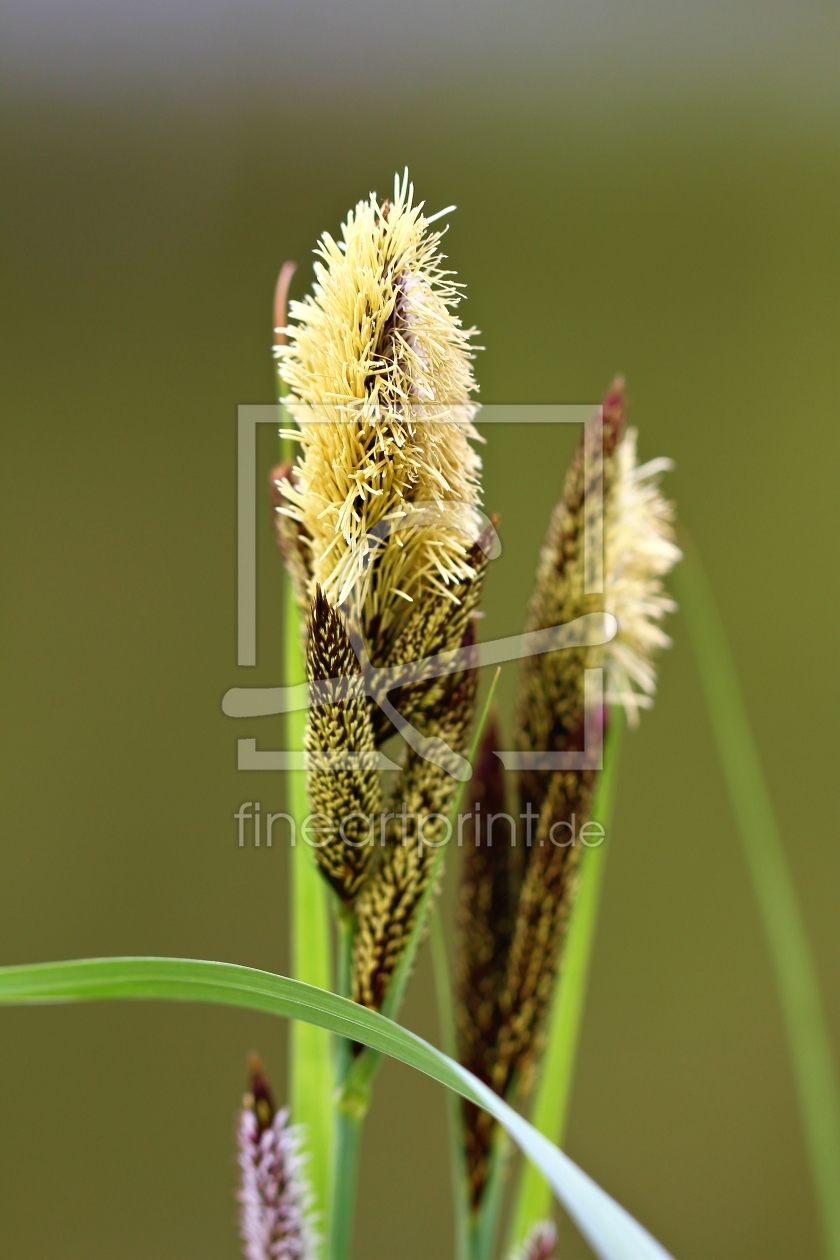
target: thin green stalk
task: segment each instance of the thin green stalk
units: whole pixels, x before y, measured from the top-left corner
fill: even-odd
[[[351,977],[353,942],[355,923],[353,913],[335,898],[338,907],[335,916],[337,931],[338,954],[337,963],[337,993],[348,998],[351,994],[352,981]],[[343,1038],[336,1046],[336,1085],[341,1086],[352,1063],[352,1044]]]
[[[826,1257],[840,1260],[840,1101],[833,1050],[825,1018],[817,975],[785,850],[776,821],[721,619],[696,549],[683,532],[684,561],[676,571],[677,590],[705,692],[712,727],[773,964],[791,1059],[799,1108],[816,1195]]]
[[[576,1055],[584,1011],[588,979],[607,855],[608,836],[611,824],[618,755],[624,724],[623,709],[615,708],[610,711],[605,740],[603,769],[598,778],[591,817],[604,828],[605,838],[600,846],[584,850],[578,891],[563,952],[560,970],[548,1018],[545,1050],[540,1067],[539,1083],[533,1106],[532,1122],[538,1130],[558,1145],[562,1145],[566,1127]],[[520,1246],[534,1225],[551,1215],[552,1196],[547,1181],[528,1163],[522,1170],[511,1216],[510,1249]]]
[[[446,1100],[450,1153],[450,1160],[455,1228],[455,1260],[469,1260],[469,1231],[468,1194],[463,1129],[463,1107],[460,1099],[448,1090]],[[431,916],[430,941],[442,1049],[450,1058],[457,1059],[457,1042],[453,1006],[451,981],[444,930],[439,910],[435,910]]]
[[[325,1030],[297,1020],[291,1024],[289,1042],[289,1100],[293,1120],[305,1126],[309,1176],[317,1210],[324,1215],[330,1198],[329,1188],[332,1165],[333,1133],[332,1096],[334,1091],[331,1036]],[[292,977],[323,989],[331,989],[330,933],[327,889],[318,871],[311,850],[298,839],[308,808],[305,771],[288,771],[286,777],[289,810],[295,821],[295,841],[290,851],[290,961]],[[299,616],[288,577],[284,571],[283,594],[283,674],[285,685],[294,685],[305,680]],[[305,711],[288,713],[286,721],[286,747],[293,751],[303,749]]]
[[[494,1137],[488,1177],[479,1210],[470,1214],[470,1260],[491,1260],[496,1250],[511,1154],[511,1144],[507,1134],[499,1129]]]
[[[359,1154],[362,1127],[367,1108],[367,1099],[358,1095],[353,1099],[338,1098],[335,1114],[335,1138],[332,1192],[329,1219],[329,1240],[328,1253],[330,1260],[347,1260],[351,1253]],[[353,937],[355,925],[352,913],[342,906],[337,916],[339,950],[338,969],[339,994],[350,997]],[[338,1038],[336,1049],[336,1079],[339,1090],[345,1080],[352,1063],[353,1045],[347,1038]]]
[[[335,1176],[333,1184],[333,1197],[330,1215],[328,1254],[331,1260],[347,1260],[351,1254],[357,1180],[358,1160],[364,1114],[339,1106],[336,1111],[335,1144]]]

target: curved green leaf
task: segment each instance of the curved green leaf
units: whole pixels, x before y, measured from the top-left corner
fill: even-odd
[[[414,1034],[382,1016],[337,995],[288,978],[233,964],[162,958],[115,958],[74,961],[0,968],[0,1004],[33,1004],[110,999],[155,999],[208,1002],[252,1009],[302,1020],[376,1049],[422,1072],[490,1112],[500,1122],[528,1158],[535,1162],[595,1253],[604,1260],[667,1260],[668,1254],[656,1240],[590,1178],[515,1111],[465,1069]]]

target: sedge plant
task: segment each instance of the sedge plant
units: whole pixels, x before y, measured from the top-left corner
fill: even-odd
[[[534,647],[522,660],[509,754],[492,700],[498,671],[480,702],[480,599],[495,540],[495,522],[484,514],[476,420],[475,333],[458,318],[463,293],[442,252],[443,232],[417,201],[406,173],[387,200],[372,194],[350,211],[337,240],[325,233],[317,246],[314,285],[303,301],[286,302],[293,265],[283,267],[275,296],[275,353],[282,414],[282,460],[271,476],[277,539],[285,568],[284,683],[306,705],[288,704],[287,743],[303,768],[288,773],[289,813],[314,842],[292,846],[289,914],[292,978],[218,962],[175,959],[106,959],[0,968],[0,1004],[127,999],[204,1001],[263,1011],[292,1020],[288,1106],[278,1106],[260,1060],[252,1057],[237,1130],[241,1237],[246,1260],[351,1260],[361,1133],[381,1058],[387,1054],[442,1083],[448,1090],[456,1260],[556,1260],[552,1197],[557,1198],[600,1260],[667,1260],[666,1250],[561,1151],[603,876],[621,736],[654,701],[657,653],[669,643],[662,621],[675,607],[663,583],[681,556],[674,537],[674,508],[659,488],[668,460],[639,464],[622,381],[615,381],[571,462],[540,555],[524,633]],[[836,1084],[813,969],[723,640],[695,564],[684,592],[714,724],[776,963],[829,1254],[840,1260],[836,1196],[840,1149]],[[430,932],[444,1050],[430,1046],[396,1022],[419,947]],[[462,850],[453,964],[437,903],[446,844],[456,825]],[[507,1223],[503,1218],[517,1147],[525,1157]],[[524,832],[492,833],[512,802]],[[559,626],[570,629],[563,641],[543,637]]]

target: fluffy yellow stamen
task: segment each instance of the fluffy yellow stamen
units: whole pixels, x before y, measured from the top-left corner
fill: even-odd
[[[618,633],[606,651],[606,699],[611,703],[624,705],[630,725],[637,725],[639,708],[650,708],[657,683],[653,660],[657,651],[672,642],[660,624],[666,613],[676,609],[673,600],[665,593],[662,580],[682,556],[673,539],[673,506],[661,493],[658,476],[672,467],[671,461],[662,457],[639,467],[636,461],[637,431],[630,427],[616,448],[614,475],[605,506],[605,608],[617,618]]]
[[[285,512],[297,521],[310,552],[312,587],[317,583],[332,603],[355,606],[366,628],[375,622],[380,631],[404,614],[408,603],[428,592],[449,593],[453,584],[472,576],[467,557],[470,539],[454,527],[446,505],[464,504],[467,512],[479,502],[479,459],[469,442],[475,440],[471,332],[463,329],[454,312],[460,300],[460,287],[443,266],[440,231],[431,230],[406,175],[396,182],[393,201],[380,203],[374,193],[350,212],[338,242],[326,233],[318,244],[313,294],[290,304],[291,325],[285,331],[288,344],[276,346],[280,377],[289,387],[288,406],[297,423],[302,452],[294,479],[284,485]]]

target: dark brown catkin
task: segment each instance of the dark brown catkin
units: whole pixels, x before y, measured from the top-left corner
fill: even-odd
[[[374,834],[380,810],[380,785],[373,735],[367,700],[357,687],[361,669],[340,614],[329,602],[317,586],[308,623],[306,669],[314,701],[318,701],[317,684],[333,679],[329,703],[310,703],[305,738],[308,761],[307,784],[312,815],[322,815],[327,822],[318,821],[325,837],[314,850],[320,870],[343,900],[351,903],[361,887],[374,850]],[[356,760],[350,764],[335,763],[335,755],[349,754]]]

